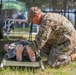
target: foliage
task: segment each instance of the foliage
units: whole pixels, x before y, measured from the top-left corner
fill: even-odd
[[[24,2],[25,2],[25,3],[28,9],[29,8],[32,6],[37,6],[41,8],[47,7],[51,8],[55,10],[56,9],[64,9],[65,5],[65,1],[66,3],[66,7],[73,8],[71,7],[76,6],[74,4],[76,0],[18,0]]]
[[[18,1],[14,2],[10,1],[9,3],[7,2],[3,2],[3,7],[1,8],[6,9],[15,9],[20,11],[23,12],[25,11],[25,5],[22,1],[22,3]]]
[[[48,5],[48,1],[46,0],[18,0],[21,1],[25,2],[25,3],[28,9],[29,8],[32,6],[37,6],[41,8],[46,7]]]

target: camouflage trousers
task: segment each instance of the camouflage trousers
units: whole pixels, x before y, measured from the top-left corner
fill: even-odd
[[[70,48],[68,47],[70,44],[70,42],[65,42],[65,43],[59,46],[55,45],[51,47],[50,45],[46,44],[41,50],[41,54],[42,54],[47,57],[47,63],[51,65],[51,67],[56,67],[66,64],[70,63],[71,61],[75,61],[76,59],[76,45],[74,46],[72,47],[74,48]]]

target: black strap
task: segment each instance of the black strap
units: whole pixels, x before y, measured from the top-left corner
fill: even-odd
[[[31,23],[29,35],[29,40],[32,41],[32,33],[33,23]]]

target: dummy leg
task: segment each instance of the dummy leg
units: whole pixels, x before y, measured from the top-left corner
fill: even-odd
[[[16,53],[16,60],[21,62],[22,61],[22,57],[23,47],[21,44],[17,46]]]
[[[34,52],[30,46],[26,46],[26,50],[28,54],[31,61],[34,62],[36,61],[35,53]]]

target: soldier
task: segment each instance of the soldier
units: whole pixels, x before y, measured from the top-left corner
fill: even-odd
[[[39,27],[39,33],[37,34],[35,39],[30,46],[29,45],[27,49],[29,50],[30,49],[35,50],[40,49],[41,51],[42,52],[47,55],[47,63],[51,65],[53,67],[59,66],[65,64],[66,64],[72,61],[76,60],[76,52],[75,54],[76,50],[76,32],[73,26],[69,20],[63,16],[57,13],[43,13],[40,8],[36,7],[31,7],[28,12],[28,23],[32,22],[33,23],[38,25]]]

